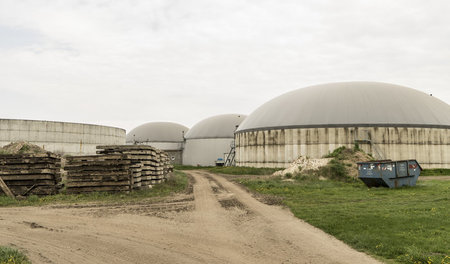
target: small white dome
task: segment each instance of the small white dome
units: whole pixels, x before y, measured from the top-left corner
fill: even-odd
[[[176,123],[168,122],[151,122],[139,126],[133,129],[127,134],[126,141],[128,143],[132,143],[136,142],[140,143],[145,142],[183,142],[184,140],[183,136],[189,129],[182,125]]]

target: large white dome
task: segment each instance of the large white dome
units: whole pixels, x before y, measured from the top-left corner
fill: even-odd
[[[425,93],[406,87],[392,84],[373,82],[341,82],[312,86],[292,91],[275,98],[259,107],[244,120],[238,128],[238,132],[279,128],[336,127],[363,126],[389,126],[434,127],[450,128],[450,106],[442,101]]]
[[[245,115],[235,114],[226,114],[222,115],[219,115],[207,118],[199,122],[192,127],[185,136],[186,139],[215,138],[234,138],[234,133],[236,129],[246,117]]]

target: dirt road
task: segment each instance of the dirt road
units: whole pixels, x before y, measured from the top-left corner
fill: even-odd
[[[141,203],[125,205],[98,205],[4,208],[0,208],[0,245],[13,245],[24,250],[34,263],[379,263],[371,258],[350,248],[346,245],[321,231],[297,219],[288,211],[279,207],[262,204],[245,191],[222,177],[202,171],[190,171],[189,173],[195,180],[193,193],[176,196],[163,203]]]

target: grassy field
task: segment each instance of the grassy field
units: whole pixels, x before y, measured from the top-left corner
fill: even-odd
[[[450,169],[425,169],[421,172],[420,176],[450,176]]]
[[[17,250],[8,247],[0,246],[0,264],[27,264],[31,263],[25,255]]]
[[[173,177],[169,178],[167,182],[155,186],[149,190],[134,191],[128,194],[124,193],[112,193],[100,192],[96,193],[72,195],[62,194],[40,197],[34,195],[30,196],[23,200],[17,200],[9,198],[10,197],[0,195],[0,206],[37,206],[49,204],[64,203],[102,202],[113,202],[117,203],[124,202],[129,202],[141,200],[146,198],[163,197],[175,192],[181,192],[187,189],[188,181],[186,176],[183,172],[175,171]]]
[[[174,169],[177,170],[192,170],[205,169],[210,168],[212,167],[203,166],[199,166],[183,165],[174,165]]]
[[[239,179],[238,181],[253,191],[282,198],[282,203],[289,207],[296,216],[319,228],[345,242],[358,250],[380,257],[386,261],[394,263],[450,263],[450,181],[434,181],[418,182],[417,186],[397,189],[379,188],[368,188],[358,181],[346,182],[331,180],[321,180],[311,177],[297,177],[289,181],[284,181],[280,178],[265,180]]]
[[[278,170],[282,170],[279,168],[264,168],[242,167],[232,167],[210,166],[197,166],[179,165],[175,165],[175,169],[178,170],[207,170],[214,173],[218,173],[234,175],[268,175],[273,173]]]
[[[281,169],[277,168],[263,168],[243,167],[211,167],[207,169],[207,170],[214,173],[218,173],[236,175],[267,175],[272,174],[276,171]]]

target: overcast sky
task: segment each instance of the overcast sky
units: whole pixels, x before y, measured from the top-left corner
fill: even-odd
[[[402,85],[424,91],[450,104],[450,0],[412,0],[332,0],[328,1],[312,0],[167,0],[105,1],[0,0],[0,118],[31,119],[90,123],[117,126],[129,130],[143,123],[153,121],[173,121],[190,127],[202,119],[213,115],[231,113],[249,114],[263,103],[285,92],[311,85],[340,81],[379,81]]]

